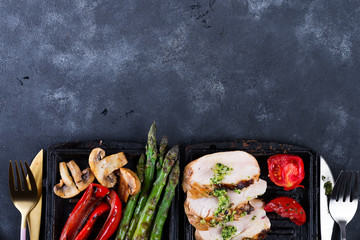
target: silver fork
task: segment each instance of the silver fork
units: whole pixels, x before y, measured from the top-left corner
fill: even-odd
[[[329,209],[331,215],[333,219],[337,222],[340,227],[341,231],[341,240],[346,240],[346,225],[351,221],[355,214],[357,210],[359,194],[359,185],[358,178],[359,172],[352,172],[342,171],[338,177],[334,186],[330,200]]]
[[[29,186],[28,181],[26,177],[24,169],[21,160],[20,162],[22,177],[23,180],[21,180],[20,174],[17,162],[15,160],[15,167],[17,179],[17,188],[15,185],[15,180],[13,170],[12,162],[10,160],[9,165],[9,187],[10,195],[14,205],[20,212],[22,216],[21,225],[20,240],[26,240],[26,220],[27,216],[36,204],[38,200],[38,195],[37,186],[33,175],[27,163],[25,162],[26,167],[29,181],[30,181],[30,189]]]

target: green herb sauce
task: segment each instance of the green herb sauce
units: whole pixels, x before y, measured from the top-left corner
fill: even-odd
[[[234,191],[239,194],[241,194],[241,190],[237,189],[234,190]]]
[[[331,195],[333,187],[331,182],[329,181],[328,181],[324,183],[325,194],[328,196]]]
[[[222,180],[223,180],[225,176],[229,174],[233,169],[225,165],[220,163],[216,163],[214,170],[213,168],[214,173],[214,177],[210,179],[213,184],[220,184]]]
[[[230,207],[230,199],[228,195],[227,196],[227,191],[224,189],[216,189],[213,191],[213,195],[217,197],[219,201],[218,206],[214,214],[218,217],[220,213],[221,214],[225,214],[225,210],[226,212]]]
[[[231,239],[232,236],[235,235],[235,234],[237,230],[235,226],[225,226],[222,230],[221,234],[223,239],[223,240],[227,240]]]
[[[210,221],[210,226],[213,227],[220,226],[224,226],[225,223],[229,222],[234,221],[234,216],[236,213],[236,211],[230,211],[231,208],[230,199],[227,193],[227,190],[223,189],[216,188],[211,194],[216,197],[218,198],[218,206],[214,213],[215,217],[219,218],[221,216],[220,222],[219,219],[215,219],[215,218]],[[214,170],[213,168],[214,173],[214,177],[210,179],[212,184],[216,185],[221,183],[225,176],[229,174],[233,169],[230,167],[220,163],[216,163]]]

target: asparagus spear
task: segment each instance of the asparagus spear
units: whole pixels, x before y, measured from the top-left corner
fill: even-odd
[[[160,203],[156,216],[150,237],[150,240],[161,240],[161,238],[163,226],[167,217],[167,214],[171,204],[173,197],[174,199],[175,191],[176,187],[179,181],[180,170],[179,165],[179,161],[177,161],[170,174],[168,182],[166,186],[165,192]]]
[[[140,218],[133,236],[133,239],[138,240],[143,239],[147,239],[147,235],[148,235],[151,228],[152,222],[155,216],[155,212],[157,204],[159,200],[163,189],[166,184],[166,180],[171,170],[171,169],[178,157],[179,151],[179,146],[175,146],[171,149],[170,149],[165,158],[162,169],[159,176],[156,180],[153,187],[148,199],[147,200],[146,204],[141,212]]]
[[[119,227],[117,231],[116,240],[124,240],[127,231],[134,212],[140,193],[130,197],[127,203],[120,223]],[[144,179],[145,163],[145,158],[144,154],[142,154],[139,159],[137,166],[137,175],[139,178],[141,183],[143,183]]]
[[[162,166],[163,164],[164,156],[165,158],[166,149],[168,142],[167,136],[163,136],[161,141],[160,144],[159,149],[159,153],[158,162],[156,163],[157,173],[157,177],[158,177],[161,171]]]
[[[152,187],[155,173],[157,155],[156,138],[156,127],[154,122],[151,126],[148,135],[148,139],[146,147],[146,155],[147,161],[146,159],[145,174],[144,183],[140,193],[140,196],[134,212],[133,218],[132,219],[128,230],[125,239],[133,239],[133,235],[136,229],[140,215],[141,211],[145,205]]]

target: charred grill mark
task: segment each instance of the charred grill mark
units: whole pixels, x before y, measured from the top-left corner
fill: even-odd
[[[265,229],[263,230],[252,238],[252,239],[256,240],[260,240],[265,239],[267,235],[270,231],[270,229]]]
[[[232,190],[238,189],[240,190],[248,187],[253,184],[254,184],[254,179],[249,179],[251,180],[245,180],[241,181],[236,184],[218,184],[217,183],[216,188],[222,188]]]

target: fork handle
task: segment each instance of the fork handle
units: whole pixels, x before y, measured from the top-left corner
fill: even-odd
[[[26,240],[26,228],[21,228],[21,231],[20,240]]]
[[[20,240],[26,240],[26,224],[27,214],[22,214],[21,225]]]
[[[340,223],[339,224],[341,231],[341,238],[340,239],[342,240],[346,240],[346,223],[342,223],[344,222]]]

